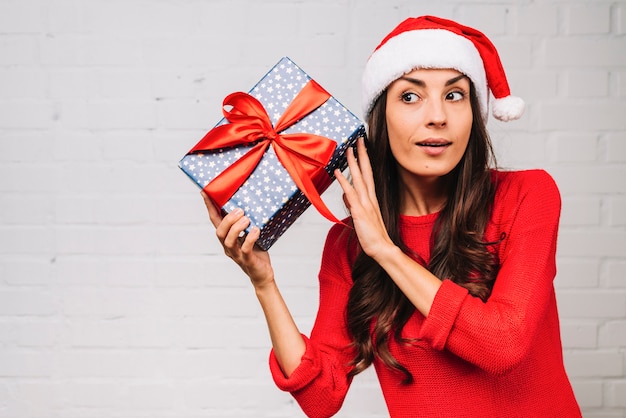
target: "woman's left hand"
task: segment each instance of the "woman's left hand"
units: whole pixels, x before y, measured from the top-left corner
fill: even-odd
[[[387,249],[395,247],[388,234],[382,218],[379,204],[376,195],[372,169],[363,138],[359,138],[357,142],[357,159],[351,149],[347,153],[347,160],[352,178],[352,185],[338,168],[334,173],[344,193],[344,201],[351,214],[355,231],[364,252],[374,259]]]

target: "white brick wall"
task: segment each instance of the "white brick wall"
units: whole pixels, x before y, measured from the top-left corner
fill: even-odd
[[[408,15],[439,14],[483,29],[499,48],[514,91],[529,102],[524,119],[508,124],[489,122],[502,166],[518,168],[547,167],[561,187],[564,203],[556,282],[561,313],[566,365],[586,417],[626,417],[626,37],[626,1],[417,0],[0,0],[0,418],[198,417],[302,417],[291,397],[275,389],[266,366],[269,342],[262,316],[246,278],[225,258],[215,240],[197,190],[176,167],[177,161],[219,118],[221,99],[231,91],[247,89],[282,56],[287,54],[350,108],[359,111],[359,76],[369,52],[394,25]],[[307,212],[271,251],[286,298],[304,333],[309,331],[318,305],[316,276],[323,240],[329,224],[314,212]],[[339,417],[385,417],[386,413],[373,371],[358,377]],[[324,196],[336,212],[342,213],[340,193],[335,186]]]

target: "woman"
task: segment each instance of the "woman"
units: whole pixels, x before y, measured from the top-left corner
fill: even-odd
[[[363,80],[364,107],[369,129],[367,151],[364,139],[357,143],[357,155],[348,154],[351,184],[338,170],[335,174],[342,188],[353,230],[335,224],[327,236],[320,272],[320,307],[310,338],[300,334],[275,283],[269,255],[253,247],[259,231],[254,229],[243,239],[238,238],[249,222],[242,212],[232,212],[223,218],[205,195],[206,206],[227,255],[234,259],[251,279],[265,314],[273,346],[269,364],[275,381],[282,390],[290,391],[308,416],[327,417],[338,412],[354,375],[374,364],[391,417],[577,417],[581,415],[563,366],[558,317],[553,285],[560,202],[559,190],[545,171],[504,172],[489,168],[493,158],[486,128],[489,90],[495,96],[494,115],[503,121],[520,117],[524,103],[511,95],[495,48],[482,33],[448,20],[427,16],[405,20],[382,41],[367,62]]]

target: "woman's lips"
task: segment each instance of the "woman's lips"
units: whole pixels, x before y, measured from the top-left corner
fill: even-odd
[[[432,156],[436,156],[442,154],[452,143],[448,141],[442,140],[425,140],[415,144],[418,146],[428,155]]]

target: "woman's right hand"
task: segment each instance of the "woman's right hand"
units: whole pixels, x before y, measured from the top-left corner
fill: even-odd
[[[201,194],[208,211],[210,219],[216,230],[217,237],[224,249],[225,254],[237,263],[244,272],[248,275],[254,286],[258,290],[274,282],[274,274],[268,252],[261,250],[255,244],[260,235],[259,227],[252,227],[249,233],[245,235],[245,230],[251,221],[245,216],[243,210],[237,209],[222,217],[221,211],[203,190]]]

